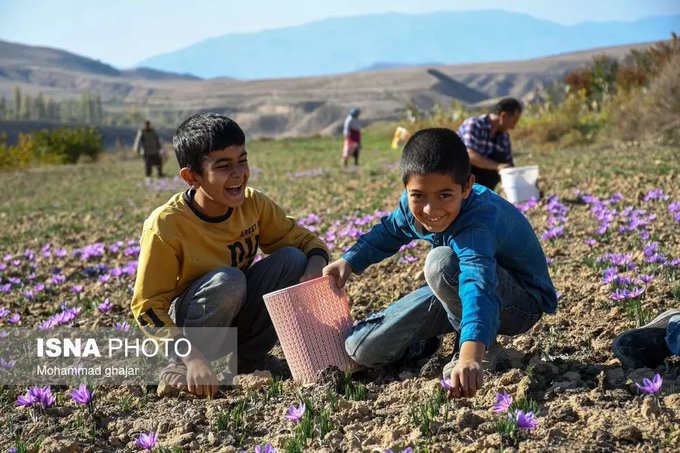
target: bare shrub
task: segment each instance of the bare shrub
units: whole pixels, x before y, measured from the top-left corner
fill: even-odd
[[[658,137],[668,144],[675,144],[680,143],[680,52],[676,52],[664,66],[648,87],[629,93],[629,98],[623,98],[614,113],[614,119],[618,135],[625,140]]]

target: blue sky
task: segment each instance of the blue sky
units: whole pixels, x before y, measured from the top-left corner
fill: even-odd
[[[329,17],[350,16],[388,12],[425,13],[443,10],[454,11],[496,9],[529,14],[535,17],[567,25],[590,21],[631,21],[647,16],[680,14],[680,1],[674,0],[464,0],[194,0],[0,0],[0,39],[15,42],[59,48],[124,68],[151,56],[185,47],[207,38],[235,32],[246,32],[297,25]]]

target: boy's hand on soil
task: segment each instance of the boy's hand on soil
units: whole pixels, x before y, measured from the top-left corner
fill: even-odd
[[[458,363],[454,366],[451,376],[451,384],[452,388],[451,393],[454,398],[467,397],[472,397],[483,387],[483,369],[481,364],[486,350],[484,343],[473,341],[465,341],[461,346]]]
[[[211,398],[216,394],[219,386],[217,379],[209,363],[203,358],[196,357],[186,363],[187,367],[187,390],[192,393],[198,396],[205,396]]]
[[[467,397],[471,397],[475,396],[476,392],[482,388],[483,384],[483,370],[481,364],[474,360],[464,361],[460,360],[453,369],[451,376],[451,396],[455,398]]]
[[[348,261],[342,259],[341,259],[329,264],[323,268],[323,275],[329,275],[335,277],[336,285],[339,288],[343,288],[346,282],[350,276],[352,272],[352,268]]]
[[[317,255],[312,255],[314,256],[309,257],[307,266],[303,275],[299,281],[302,282],[316,278],[321,277],[322,275],[322,270],[326,264],[326,260],[321,256]]]

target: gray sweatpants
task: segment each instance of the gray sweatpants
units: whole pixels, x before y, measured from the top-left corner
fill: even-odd
[[[277,251],[251,266],[245,272],[233,267],[218,268],[193,282],[182,295],[173,301],[168,314],[178,326],[185,329],[184,335],[210,360],[217,359],[233,351],[233,346],[225,342],[226,334],[221,336],[218,332],[227,330],[210,329],[210,335],[200,335],[198,327],[237,327],[237,337],[238,357],[252,361],[256,361],[270,351],[277,341],[276,333],[262,297],[264,294],[297,284],[304,273],[307,263],[307,256],[297,248],[287,247]]]

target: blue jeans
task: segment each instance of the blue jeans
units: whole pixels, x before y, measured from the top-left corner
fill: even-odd
[[[458,293],[458,278],[460,274],[459,260],[450,247],[437,247],[430,251],[426,259],[425,270],[426,285],[396,301],[382,311],[371,315],[353,327],[348,334],[345,344],[347,352],[358,364],[368,367],[377,367],[393,363],[401,359],[425,340],[458,330],[462,313],[462,306]],[[537,302],[508,271],[497,266],[498,282],[497,293],[501,301],[499,334],[508,335],[517,335],[527,331],[542,317],[542,312]]]
[[[177,298],[172,302],[169,312],[170,317],[180,327],[194,328],[201,327],[237,327],[238,357],[252,361],[256,361],[270,351],[277,341],[276,333],[262,297],[264,294],[297,284],[305,271],[307,263],[307,256],[297,248],[285,247],[264,258],[244,271],[234,267],[223,267],[210,272],[195,281]],[[233,345],[225,344],[225,338],[215,338],[218,334],[209,337],[193,335],[194,329],[185,330],[185,334],[204,355],[211,360],[221,357],[233,351]]]
[[[667,345],[670,351],[674,355],[680,355],[680,315],[676,315],[671,318],[667,327],[667,333],[665,339]]]

